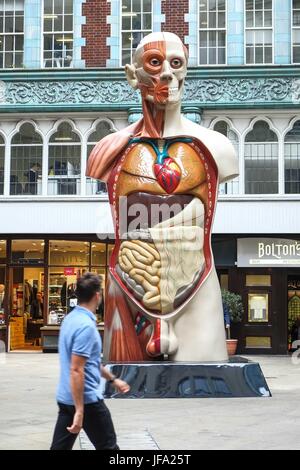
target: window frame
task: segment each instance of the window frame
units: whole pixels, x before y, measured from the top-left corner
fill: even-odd
[[[119,4],[120,12],[119,36],[120,40],[120,44],[119,61],[120,67],[124,69],[125,65],[123,65],[123,43],[122,36],[123,32],[131,32],[131,33],[135,31],[138,32],[138,31],[143,32],[149,32],[146,34],[149,34],[153,32],[154,17],[154,9],[153,0],[151,0],[151,30],[129,30],[123,30],[122,19],[123,19],[122,10],[122,6],[123,0],[120,0]],[[133,49],[131,44],[131,55],[133,50]],[[131,57],[130,64],[132,60],[132,54]],[[138,1],[143,2],[143,0]],[[131,6],[132,4],[132,0],[131,1]],[[143,10],[140,11],[143,12]]]
[[[266,27],[265,26],[259,27],[247,27],[247,13],[246,4],[247,0],[244,0],[244,66],[253,66],[257,67],[262,66],[268,66],[275,65],[275,26],[274,28],[275,20],[275,7],[274,0],[272,0],[272,27]],[[247,62],[247,31],[265,31],[267,30],[272,32],[272,62],[265,63],[265,61],[261,63],[256,63],[255,60],[252,64]],[[266,9],[261,10],[264,12]],[[264,54],[265,57],[265,51]],[[252,10],[255,11],[257,10]],[[264,47],[265,49],[265,44]]]
[[[3,148],[3,179],[2,181],[0,177],[0,185],[1,183],[3,187],[3,191],[0,191],[0,198],[1,196],[3,197],[5,193],[5,172],[6,154],[6,140],[0,131],[0,152]],[[1,168],[1,156],[0,154],[0,170]]]
[[[84,142],[82,134],[77,128],[74,124],[67,119],[62,119],[57,121],[48,136],[46,146],[47,144],[47,167],[45,171],[47,175],[46,180],[46,197],[52,198],[73,197],[82,197],[81,190],[84,183],[81,175],[82,171],[82,158],[84,146]],[[49,167],[50,159],[50,148],[57,146],[63,147],[72,146],[76,146],[80,148],[80,152],[79,161],[80,167],[77,175],[73,176],[79,176],[79,191],[77,194],[77,185],[76,188],[76,194],[50,194],[49,189],[49,177],[50,165]],[[52,137],[58,132],[59,128],[63,124],[69,124],[72,133],[76,134],[79,139],[78,142],[71,141],[59,142],[51,142]],[[67,181],[73,178],[71,174],[66,180]],[[59,175],[57,175],[59,180]]]
[[[1,54],[3,55],[2,64],[0,62],[0,70],[24,70],[24,62],[25,28],[25,1],[21,0],[23,5],[23,11],[22,9],[23,15],[19,17],[23,17],[23,32],[14,32],[16,31],[9,32],[5,32],[5,15],[3,15],[3,29],[0,33],[0,41],[2,38],[3,45],[6,44],[6,37],[12,36],[13,40],[13,47],[10,51],[3,47]],[[5,66],[5,56],[9,53],[13,54],[13,64],[10,68]],[[22,50],[16,50],[15,45],[16,41],[16,37],[23,37],[23,45]],[[22,53],[22,65],[19,67],[15,67],[15,63],[16,53]],[[13,2],[13,25],[15,30],[15,25],[16,11],[15,4],[16,0],[12,0]],[[4,12],[7,10],[3,10],[3,14]],[[3,41],[5,38],[5,43]]]
[[[291,64],[294,65],[300,65],[300,60],[299,58],[299,62],[294,62],[294,50],[296,46],[295,47],[294,38],[294,33],[295,31],[299,31],[299,36],[300,34],[300,25],[298,26],[294,26],[294,11],[298,11],[298,10],[294,9],[294,0],[291,0]],[[299,51],[300,49],[300,42],[299,44]],[[299,14],[300,14],[300,8],[299,10]]]
[[[273,125],[270,121],[262,117],[257,117],[252,121],[250,125],[245,131],[242,138],[243,140],[243,173],[244,177],[243,182],[243,196],[248,197],[254,197],[269,196],[277,198],[282,197],[280,183],[280,176],[281,154],[281,137],[278,133],[278,131]],[[270,192],[260,193],[256,192],[252,193],[246,191],[247,178],[246,167],[246,145],[267,145],[270,144],[277,144],[277,192],[271,193]],[[269,130],[273,132],[276,136],[277,140],[273,142],[271,141],[267,141],[261,142],[257,141],[253,142],[247,142],[247,136],[253,131],[256,124],[262,122],[268,125]]]
[[[287,182],[286,177],[286,165],[287,159],[286,150],[286,146],[292,144],[292,142],[287,142],[287,137],[294,129],[298,122],[300,126],[300,117],[299,119],[295,118],[291,123],[287,130],[283,133],[283,154],[284,176],[284,196],[287,197],[300,196],[300,189],[298,193],[296,192],[287,192],[286,189]],[[294,143],[299,147],[300,150],[300,133],[299,135],[299,141]],[[298,170],[300,175],[300,156],[299,158],[299,168]],[[300,187],[300,177],[298,182],[296,182]],[[289,181],[290,185],[293,182]]]
[[[201,64],[200,61],[200,4],[201,0],[198,0],[197,5],[197,61],[198,67],[210,67],[208,68],[217,67],[219,68],[228,66],[228,18],[229,14],[228,9],[228,2],[229,1],[225,0],[225,28],[208,28],[202,31],[208,33],[212,31],[218,32],[223,31],[225,32],[225,64]],[[209,48],[207,46],[207,54]],[[217,49],[218,51],[218,46]]]
[[[74,2],[72,2],[72,31],[67,31],[63,30],[59,31],[55,31],[52,27],[52,30],[46,32],[44,29],[45,5],[45,0],[42,0],[41,5],[41,68],[44,69],[49,70],[66,69],[70,69],[74,68]],[[52,46],[53,44],[53,36],[60,34],[64,37],[66,35],[72,35],[72,59],[69,66],[64,65],[62,66],[52,65],[51,67],[45,65],[45,61],[51,61],[53,65],[54,63],[55,60],[53,56],[55,51],[54,49],[48,50],[46,51],[51,53],[53,58],[49,59],[45,59],[44,39],[46,35],[52,36]],[[63,1],[63,12],[61,16],[64,18],[65,15],[64,10],[65,5]],[[54,1],[56,0],[52,0],[52,11],[54,11]],[[65,64],[65,60],[62,56],[63,63]]]
[[[44,139],[43,135],[38,127],[33,122],[29,121],[20,121],[20,122],[11,136],[9,143],[10,150],[9,155],[9,165],[8,188],[8,198],[16,198],[31,197],[35,198],[42,197],[42,185],[43,163]],[[40,163],[41,169],[40,173],[41,191],[39,195],[38,190],[38,185],[37,188],[37,194],[27,193],[23,191],[19,194],[11,194],[11,186],[12,166],[13,152],[13,148],[19,148],[21,147],[25,148],[38,147],[41,149],[41,155],[39,165]],[[20,143],[13,143],[13,139],[20,133],[22,127],[27,124],[33,127],[34,131],[41,139],[41,143],[32,143],[28,144]],[[22,181],[17,183],[24,184],[31,183],[22,180]],[[4,193],[5,191],[5,184],[4,186]],[[5,176],[5,170],[4,172],[4,178]]]

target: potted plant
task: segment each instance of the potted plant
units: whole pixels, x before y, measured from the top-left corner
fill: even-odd
[[[222,298],[223,304],[229,313],[231,323],[241,323],[244,311],[242,301],[242,297],[239,295],[228,291],[224,289],[222,291]],[[227,345],[228,355],[231,356],[236,354],[238,339],[231,339],[230,328],[227,328]]]

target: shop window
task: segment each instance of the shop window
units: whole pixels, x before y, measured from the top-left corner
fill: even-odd
[[[94,266],[106,266],[106,244],[102,243],[92,243],[92,255],[91,264]]]
[[[274,194],[278,193],[278,140],[276,134],[270,129],[268,124],[264,121],[260,121],[255,123],[252,130],[246,135],[245,142],[245,194]]]
[[[88,139],[87,150],[87,159],[88,159],[93,149],[97,143],[107,135],[114,132],[111,126],[108,122],[104,121],[100,121],[97,125],[96,130],[91,134]],[[107,188],[105,183],[91,178],[87,178],[86,191],[87,195],[96,194],[107,194]]]
[[[104,316],[105,296],[105,287],[107,279],[107,272],[106,267],[100,268],[91,267],[91,271],[99,276],[102,282],[101,283],[101,298],[100,303],[96,312],[96,316],[99,323],[104,322]]]
[[[44,0],[43,26],[44,36],[43,66],[49,68],[72,67],[73,63],[73,0]]]
[[[5,309],[4,311],[5,305],[5,266],[0,266],[0,326],[5,324]],[[1,240],[0,239],[0,244],[1,244]],[[0,255],[1,257],[1,252]]]
[[[246,348],[251,349],[251,348],[260,349],[270,349],[271,347],[271,337],[261,337],[250,336],[246,337]]]
[[[199,65],[226,65],[226,0],[200,0],[199,5]]]
[[[247,287],[256,286],[271,286],[271,275],[246,275],[246,285]]]
[[[10,195],[40,195],[42,191],[42,179],[41,181],[42,167],[43,143],[42,138],[36,131],[31,123],[24,123],[20,128],[19,132],[13,136],[11,144]]]
[[[267,323],[269,320],[269,293],[248,293],[248,321],[251,323],[257,322],[260,323]]]
[[[273,64],[273,0],[245,0],[246,6],[246,64]]]
[[[292,59],[294,64],[300,64],[300,0],[292,0],[293,2],[293,26],[292,30],[293,40],[293,59]]]
[[[5,145],[3,137],[0,134],[0,195],[3,195],[4,191],[4,174],[5,156]]]
[[[227,274],[220,274],[220,286],[222,290],[227,290],[228,292],[229,288],[229,275]]]
[[[0,238],[0,264],[5,264],[6,262],[6,246],[7,248],[6,240],[1,240]]]
[[[300,121],[297,121],[294,125],[292,130],[288,132],[285,138],[285,158],[284,156],[285,164],[285,194],[300,194]]]
[[[38,239],[33,239],[31,240],[12,240],[12,245],[11,262],[14,264],[26,265],[31,264],[44,264],[44,244],[45,246],[44,240]]]
[[[87,266],[74,266],[70,267],[63,266],[59,267],[51,267],[49,270],[49,291],[48,295],[49,303],[49,307],[48,324],[61,324],[62,321],[67,313],[68,313],[77,305],[76,288],[77,279],[89,270]]]
[[[115,245],[111,244],[108,244],[107,247],[107,263],[109,266],[111,256],[114,249]]]
[[[77,266],[89,266],[89,257],[90,243],[82,241],[54,240],[50,241],[49,248],[49,264],[59,266],[65,266],[65,268]]]
[[[122,0],[121,4],[122,8],[121,20],[122,22],[121,26],[122,44],[122,65],[130,64],[132,60],[133,54],[142,38],[152,32],[152,0]]]
[[[230,127],[226,121],[218,121],[214,126],[214,130],[222,134],[230,140],[233,145],[238,156],[239,156],[239,142],[238,135]],[[236,178],[228,182],[220,184],[219,189],[219,195],[228,195],[239,194],[239,177]]]
[[[71,125],[66,122],[59,124],[57,131],[51,137],[49,143],[49,156],[48,179],[48,195],[75,195],[80,194],[80,190],[81,186],[80,182],[81,168],[81,144],[80,137],[72,129]]]
[[[24,0],[0,0],[0,69],[5,68],[23,68],[24,37]]]
[[[44,267],[15,267],[13,270],[9,310],[10,317],[9,342],[11,350],[22,349],[20,350],[41,349],[41,333],[40,329],[43,325],[44,301]]]

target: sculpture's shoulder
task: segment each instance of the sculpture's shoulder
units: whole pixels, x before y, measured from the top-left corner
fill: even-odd
[[[212,155],[218,168],[219,176],[219,181],[223,182],[238,176],[239,172],[238,158],[235,150],[229,139],[222,134],[213,130],[201,126],[185,118],[184,119],[185,134],[200,140],[205,145]]]
[[[132,125],[106,136],[97,143],[90,154],[87,165],[86,175],[93,178],[102,180],[107,182],[116,159],[121,151],[126,146],[133,134],[133,127]]]

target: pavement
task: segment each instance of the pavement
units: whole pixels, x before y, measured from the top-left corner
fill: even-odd
[[[290,357],[251,356],[250,359],[260,363],[272,393],[273,398],[205,399],[107,400],[107,404],[111,411],[120,443],[122,449],[200,450],[230,449],[237,450],[279,450],[300,450],[300,365],[293,364]],[[45,450],[49,448],[57,412],[55,400],[55,391],[59,369],[58,364],[58,355],[37,353],[2,353],[0,359],[0,450]],[[73,449],[89,449],[89,443],[83,433]]]

